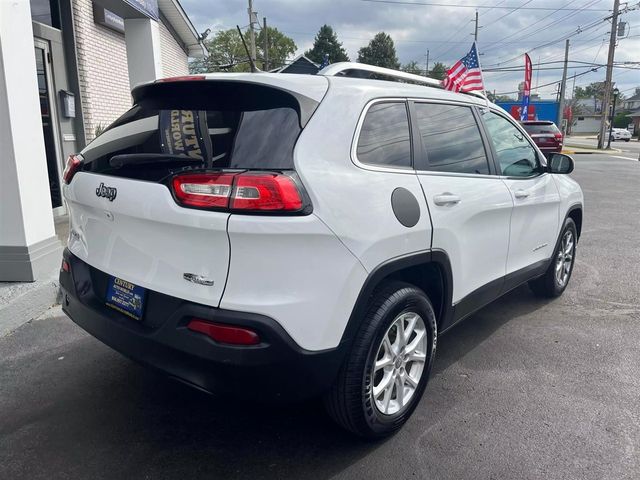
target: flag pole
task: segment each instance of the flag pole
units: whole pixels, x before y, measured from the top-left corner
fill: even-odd
[[[476,51],[477,61],[478,59],[478,66],[480,70],[482,84],[483,86],[483,93],[485,98],[486,106],[488,109],[490,107],[486,89],[486,85],[484,80],[484,76],[480,60],[480,55],[477,46],[477,41],[474,41],[473,45]]]

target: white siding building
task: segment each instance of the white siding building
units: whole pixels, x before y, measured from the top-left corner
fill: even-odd
[[[0,164],[0,281],[34,281],[59,262],[61,245],[54,233],[54,215],[66,214],[61,195],[61,177],[67,156],[79,151],[94,138],[96,129],[107,126],[131,106],[130,89],[138,83],[164,77],[188,74],[188,58],[206,55],[201,38],[177,0],[0,0],[0,143],[3,147]]]

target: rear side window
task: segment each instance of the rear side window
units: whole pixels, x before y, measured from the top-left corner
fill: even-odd
[[[301,129],[297,101],[289,95],[273,89],[252,85],[209,82],[183,82],[191,85],[159,85],[144,96],[82,153],[85,160],[85,170],[140,179],[158,180],[188,165],[181,158],[188,160],[189,167],[283,170],[294,169],[293,150]],[[144,164],[132,162],[116,168],[111,165],[114,156],[145,157]],[[174,162],[154,162],[153,155],[160,157],[176,157]]]
[[[411,168],[411,149],[408,114],[405,102],[385,102],[377,103],[370,107],[366,114],[360,133],[357,146],[357,157],[360,162],[378,166]]]
[[[490,174],[488,160],[478,125],[470,107],[443,104],[415,103],[415,110],[423,147],[425,148],[428,160],[429,170],[445,172],[476,174]]]

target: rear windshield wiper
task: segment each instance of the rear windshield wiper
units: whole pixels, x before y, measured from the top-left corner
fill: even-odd
[[[204,160],[192,158],[184,155],[153,153],[136,153],[132,154],[124,154],[114,155],[109,162],[110,166],[114,168],[120,168],[126,165],[140,165],[163,164],[193,165],[202,164]]]

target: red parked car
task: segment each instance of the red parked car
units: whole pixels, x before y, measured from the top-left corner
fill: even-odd
[[[536,144],[545,155],[552,153],[560,153],[563,147],[563,134],[552,121],[523,121],[521,124]]]

